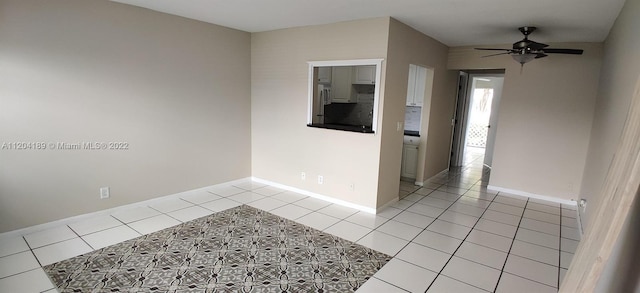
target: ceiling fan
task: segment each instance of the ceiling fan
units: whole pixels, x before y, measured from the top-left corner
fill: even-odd
[[[487,57],[501,55],[509,55],[522,66],[526,63],[536,59],[547,57],[547,54],[570,54],[579,55],[583,54],[583,50],[579,49],[571,49],[549,48],[547,44],[539,43],[528,39],[529,35],[536,30],[536,27],[530,26],[519,27],[519,31],[524,35],[524,39],[513,43],[512,49],[490,48],[475,48],[476,50],[505,51],[500,53],[483,56],[481,57]]]

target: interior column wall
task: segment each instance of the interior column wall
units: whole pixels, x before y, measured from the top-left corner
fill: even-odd
[[[401,161],[402,156],[403,132],[397,130],[397,123],[404,124],[407,91],[409,64],[415,64],[432,69],[434,73],[432,88],[431,102],[429,106],[423,106],[423,115],[422,126],[419,149],[419,164],[416,181],[421,182],[447,168],[451,134],[452,128],[450,123],[455,105],[455,93],[457,77],[457,73],[446,69],[446,58],[449,48],[441,43],[392,18],[389,35],[389,51],[387,74],[384,129],[381,155],[380,188],[379,201],[382,205],[398,195]]]
[[[384,126],[374,134],[362,133],[307,127],[309,67],[308,61],[367,59],[383,59],[380,89],[380,106],[385,104],[384,84],[389,26],[389,17],[379,18],[279,30],[252,34],[251,54],[252,124],[252,168],[253,176],[372,209],[377,206],[378,184],[378,172],[380,165],[380,141]],[[379,108],[378,125],[387,117],[386,105]],[[323,176],[324,184],[318,184],[317,176]],[[306,172],[306,180],[301,180],[301,172]]]

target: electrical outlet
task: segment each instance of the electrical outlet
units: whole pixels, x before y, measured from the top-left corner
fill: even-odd
[[[100,199],[106,199],[110,197],[110,191],[109,187],[101,187],[100,190]]]
[[[323,184],[323,180],[324,182],[323,177],[324,176],[319,175],[318,178],[318,184]]]
[[[301,180],[306,180],[306,173],[305,172],[301,172]]]
[[[401,131],[403,128],[403,122],[397,122],[397,131]]]
[[[354,183],[350,183],[349,186],[350,191],[354,191],[355,189],[355,184]]]

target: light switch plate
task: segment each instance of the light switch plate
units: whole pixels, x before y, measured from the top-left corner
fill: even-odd
[[[110,197],[110,191],[109,187],[101,187],[100,190],[100,199],[106,199]]]

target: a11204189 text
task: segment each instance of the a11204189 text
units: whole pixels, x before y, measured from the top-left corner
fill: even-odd
[[[39,141],[37,142],[2,142],[0,145],[0,150],[129,150],[130,146],[129,142],[104,142],[92,141],[70,142],[47,142]]]

